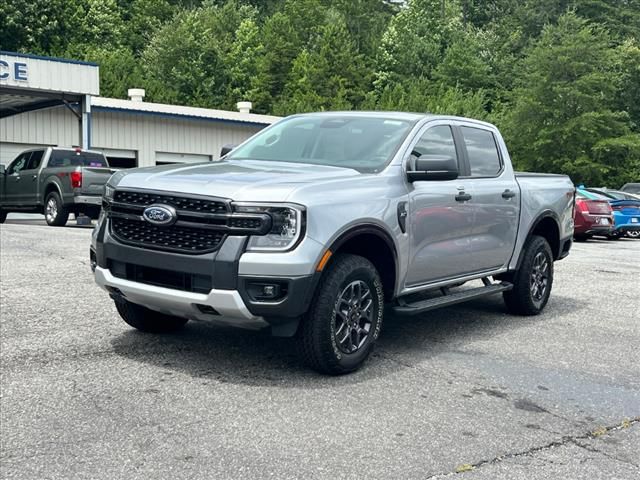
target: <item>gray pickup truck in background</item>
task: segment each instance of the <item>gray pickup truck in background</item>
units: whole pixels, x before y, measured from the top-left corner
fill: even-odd
[[[84,150],[77,148],[68,148],[48,147],[48,148],[28,150],[22,153],[5,168],[0,164],[0,223],[4,222],[9,212],[37,213],[44,214],[48,224],[54,226],[64,226],[71,212],[78,216],[82,213],[92,218],[98,218],[101,207],[104,186],[108,179],[115,171],[109,167],[107,160],[101,152]]]
[[[104,210],[92,236],[91,261],[97,283],[108,291],[125,323],[145,332],[167,332],[181,327],[189,320],[215,321],[247,327],[269,327],[275,336],[295,336],[305,363],[322,373],[339,374],[356,370],[369,355],[382,326],[385,310],[398,316],[420,314],[438,308],[502,292],[508,311],[522,315],[536,315],[546,306],[552,287],[554,262],[567,256],[571,247],[575,188],[568,176],[515,173],[501,133],[491,124],[464,118],[389,112],[324,113],[291,116],[260,132],[215,163],[144,168],[117,172],[105,187]]]

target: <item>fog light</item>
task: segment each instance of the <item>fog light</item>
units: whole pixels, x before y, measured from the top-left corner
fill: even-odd
[[[247,284],[247,291],[252,300],[257,301],[275,301],[279,300],[285,296],[287,292],[286,284],[259,282],[251,282]]]

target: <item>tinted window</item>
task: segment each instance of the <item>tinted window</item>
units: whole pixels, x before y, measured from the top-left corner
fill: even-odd
[[[11,164],[7,170],[8,175],[17,173],[22,170],[24,170],[28,159],[31,152],[27,152],[19,155]]]
[[[78,152],[70,150],[57,150],[52,152],[48,167],[55,167],[81,166],[92,167],[108,167],[107,163],[103,155],[95,153],[83,152]]]
[[[469,159],[471,174],[473,176],[493,176],[499,173],[501,169],[501,164],[494,136],[491,131],[469,127],[461,127]]]
[[[352,115],[328,115],[302,116],[286,119],[259,133],[225,157],[229,160],[258,160],[334,166],[350,168],[363,172],[376,173],[385,167],[412,126],[410,122],[391,118],[371,117]]]
[[[451,157],[457,159],[456,151],[453,137],[451,127],[446,125],[431,127],[424,133],[411,152],[412,157],[416,158],[422,155],[438,155]]]
[[[30,158],[26,168],[27,169],[31,170],[39,168],[40,164],[41,163],[44,151],[43,150],[39,150],[37,151],[33,151]]]

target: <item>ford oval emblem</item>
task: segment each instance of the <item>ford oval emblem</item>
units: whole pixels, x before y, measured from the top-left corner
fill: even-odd
[[[146,208],[143,213],[143,218],[148,222],[155,225],[166,226],[172,225],[177,219],[176,209],[171,206],[167,205],[154,204]]]

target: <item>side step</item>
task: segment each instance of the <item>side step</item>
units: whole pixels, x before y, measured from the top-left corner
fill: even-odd
[[[416,315],[431,310],[460,303],[510,290],[513,288],[513,284],[506,282],[490,284],[484,286],[453,293],[446,294],[441,296],[411,303],[404,303],[400,298],[400,304],[391,308],[393,312],[400,315]]]

